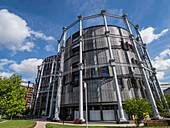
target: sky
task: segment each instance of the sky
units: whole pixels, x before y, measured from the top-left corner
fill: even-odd
[[[157,75],[160,82],[165,83],[170,83],[170,14],[170,0],[0,0],[0,76],[4,76],[8,77],[15,73],[23,76],[23,81],[30,81],[34,82],[37,70],[37,65],[40,65],[45,58],[49,56],[56,55],[57,47],[57,41],[60,37],[62,33],[63,26],[68,26],[72,23],[77,20],[79,15],[86,16],[98,14],[104,9],[108,13],[121,16],[125,13],[128,14],[128,19],[135,24],[139,24],[139,29],[144,41],[147,45],[147,49],[151,58],[153,64],[157,69]],[[103,20],[100,18],[98,18],[83,22],[83,28],[94,25],[103,24]],[[108,24],[124,27],[124,23],[120,20],[115,19],[107,18]],[[78,24],[75,27],[67,32],[67,37],[77,31],[78,31]]]

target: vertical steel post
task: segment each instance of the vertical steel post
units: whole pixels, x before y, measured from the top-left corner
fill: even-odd
[[[86,107],[86,128],[88,128],[88,113],[87,115],[88,111],[87,101],[88,103],[87,98],[87,85],[85,81],[84,83],[85,95]]]
[[[128,31],[129,31],[133,46],[134,46],[135,51],[137,58],[140,63],[141,71],[142,72],[146,87],[149,95],[150,101],[152,105],[154,113],[154,117],[158,119],[160,119],[163,117],[160,117],[156,104],[155,100],[152,93],[149,83],[147,78],[146,73],[144,69],[144,66],[142,62],[137,48],[136,43],[134,40],[134,35],[133,37],[132,32],[129,25],[127,18],[127,14],[124,14],[122,17],[124,18],[125,24],[126,26]]]
[[[38,98],[39,97],[40,89],[42,81],[42,80],[44,69],[45,61],[42,65],[40,79],[38,89],[35,102],[33,114],[35,115],[36,111],[36,107]]]
[[[56,78],[57,65],[57,61],[55,61],[56,65],[55,63],[55,71],[53,81],[52,91],[50,104],[50,108],[48,118],[50,118],[52,113],[53,102],[54,96],[54,91]]]
[[[136,25],[135,28],[137,34],[140,39],[142,44],[141,45],[137,45],[139,46],[141,50],[143,55],[146,55],[149,61],[150,62],[147,61],[145,57],[144,58],[147,68],[149,68],[149,64],[152,71],[153,67],[151,62],[150,59],[150,58],[146,51],[146,46],[145,45],[147,44],[144,44],[139,32],[139,28],[138,30],[139,26],[140,25]],[[160,95],[156,84],[153,78],[153,72],[148,71],[150,76],[152,77],[151,80],[153,84],[157,95],[159,100],[161,101],[159,102],[163,102],[161,100],[161,96]]]
[[[161,88],[158,80],[156,74],[156,69],[155,68],[151,69],[153,70],[154,74],[153,74],[157,84],[159,88],[160,92],[163,97],[164,101],[165,101],[168,108],[169,108],[167,101],[163,92]]]
[[[62,80],[63,76],[62,75],[64,68],[64,55],[65,45],[66,31],[66,27],[63,27],[63,34],[64,32],[63,41],[63,46],[61,48],[61,55],[60,66],[60,70],[58,76],[58,85],[56,98],[55,111],[55,115],[54,119],[56,120],[60,120],[59,117],[60,110],[61,98],[61,94],[62,84]]]
[[[30,104],[29,109],[31,110],[32,109],[32,105],[34,97],[35,91],[37,85],[37,81],[39,72],[39,65],[38,67],[38,72],[37,72],[35,80],[35,84],[33,88],[33,91]]]
[[[58,45],[57,54],[59,54],[61,42],[62,41],[58,40]]]
[[[82,55],[82,20],[83,18],[81,14],[79,17],[78,15],[80,25],[79,42],[80,40],[79,45],[80,45],[79,48],[79,119],[82,120],[83,123],[85,121],[83,115],[83,79],[82,74],[83,70]]]
[[[50,92],[51,83],[52,83],[53,72],[54,68],[53,70],[54,66],[54,64],[55,60],[53,60],[51,68],[50,78],[49,82],[48,91],[46,99],[46,104],[45,111],[45,115],[47,115],[48,105]]]
[[[167,103],[166,99],[162,90],[160,86],[160,84],[157,78],[156,73],[156,69],[154,68],[153,67],[149,54],[145,46],[144,49],[144,50],[148,59],[151,66],[152,70],[154,72],[153,75],[154,79],[155,77],[156,83],[160,92],[163,97],[163,98],[165,101],[169,109],[169,107]],[[139,27],[140,26],[136,25],[136,29],[135,27],[137,33],[139,36],[141,40],[142,44],[144,44],[144,43],[139,31]]]
[[[53,81],[52,93],[51,97],[50,108],[48,118],[50,118],[52,113],[53,102],[54,96],[54,92],[56,77],[57,68],[58,64],[57,66],[58,63],[57,63],[59,55],[60,47],[60,42],[62,41],[58,40],[58,48],[56,61],[55,64],[56,62],[55,67],[55,71]]]
[[[110,40],[109,33],[106,19],[105,14],[106,11],[104,10],[102,10],[101,13],[102,14],[105,26],[105,30],[106,30],[105,32],[107,40],[109,50],[110,60],[109,60],[111,68],[112,68],[113,76],[113,80],[116,91],[117,101],[119,112],[120,118],[118,119],[120,123],[121,122],[127,121],[125,117],[124,112],[122,106],[122,102],[119,88],[117,79],[117,75],[115,65],[115,58],[114,60],[113,56]]]

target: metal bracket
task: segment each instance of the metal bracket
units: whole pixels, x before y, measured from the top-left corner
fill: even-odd
[[[58,71],[57,74],[58,77],[61,77],[62,75],[62,71]]]
[[[156,73],[157,75],[156,71],[156,68],[152,68],[154,76]]]
[[[79,41],[83,41],[83,36],[79,36]]]
[[[110,35],[110,31],[105,31],[106,38],[107,37]]]
[[[121,17],[125,19],[125,17],[126,19],[128,15],[126,13]]]
[[[139,25],[138,24],[134,27],[137,29],[139,29]]]
[[[110,59],[109,62],[111,67],[112,67],[116,66],[115,59]]]
[[[104,15],[106,12],[106,10],[101,10],[101,14]]]
[[[134,39],[134,35],[132,34],[129,35],[129,36],[131,39],[132,41]]]
[[[146,49],[146,43],[144,43],[143,46],[144,49]]]
[[[79,66],[79,70],[83,70],[84,68],[83,69],[84,65],[83,63],[79,63],[78,66]]]
[[[63,29],[63,31],[66,31],[67,27],[64,26]]]
[[[61,48],[61,52],[63,52],[65,48],[63,45]]]
[[[78,20],[83,20],[83,16],[81,15],[77,17],[80,19]]]

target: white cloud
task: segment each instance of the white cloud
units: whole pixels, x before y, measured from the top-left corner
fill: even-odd
[[[15,73],[4,72],[0,72],[0,76],[9,78],[9,77],[13,75]]]
[[[46,45],[44,49],[49,52],[49,51],[54,52],[55,52],[54,46],[50,44],[48,45]]]
[[[13,51],[14,53],[19,50],[22,51],[26,50],[26,51],[30,52],[34,45],[35,44],[26,42],[26,38],[28,41],[29,37],[35,36],[37,38],[41,38],[45,40],[53,40],[55,39],[51,36],[47,36],[44,34],[40,32],[36,32],[32,30],[31,29],[27,24],[25,20],[18,16],[13,13],[9,12],[8,11],[7,9],[3,9],[1,10],[0,11],[0,45],[1,49],[3,48],[7,48]]]
[[[37,66],[43,63],[41,62],[44,60],[35,58],[31,58],[26,60],[21,61],[21,63],[19,64],[15,63],[9,66],[9,67],[18,73],[23,74],[32,75],[36,74],[37,70]]]
[[[33,47],[34,47],[34,43],[32,42],[27,42],[26,44],[22,46],[19,50],[21,51],[25,51],[25,50],[29,52],[31,52]]]
[[[160,80],[164,78],[165,73],[163,71],[161,72],[157,72],[157,78]]]
[[[159,79],[163,79],[165,74],[165,72],[169,72],[170,70],[170,49],[167,49],[165,50],[158,55],[160,56],[156,56],[152,61],[152,62],[154,66],[158,70],[158,74],[157,74]]]
[[[152,41],[157,39],[165,34],[169,29],[164,29],[161,33],[157,34],[154,34],[154,32],[155,28],[149,27],[147,28],[140,31],[142,32],[140,32],[143,39],[144,43],[148,44],[152,42]]]
[[[32,34],[36,36],[34,37],[41,38],[48,41],[49,40],[54,40],[54,37],[50,36],[46,36],[46,35],[40,32],[30,31],[31,35]]]
[[[15,61],[6,59],[0,59],[0,68],[1,70],[4,69],[4,66],[10,64],[11,63],[15,63]]]
[[[29,33],[30,28],[28,27],[26,22],[21,18],[13,13],[7,12],[9,11],[5,9],[1,9],[3,10],[0,10],[0,20],[1,18],[0,23],[0,45],[4,47],[8,47],[11,50],[15,51],[23,45],[25,38],[29,37],[30,35],[30,31]]]

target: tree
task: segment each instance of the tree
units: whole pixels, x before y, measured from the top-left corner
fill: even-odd
[[[3,115],[4,114],[12,119],[12,116],[15,115],[19,113],[23,113],[25,110],[25,105],[27,90],[25,88],[21,88],[20,86],[21,84],[22,76],[14,74],[13,74],[9,79],[5,77],[5,78],[0,77],[0,111]]]
[[[161,101],[158,99],[156,99],[156,101],[157,107],[159,112],[167,112],[168,108],[168,107],[162,95],[161,97]]]
[[[135,122],[139,127],[139,124],[143,121],[141,120],[145,119],[146,115],[146,113],[151,114],[152,112],[151,106],[150,103],[148,103],[146,99],[138,98],[137,99],[135,98],[131,99],[127,99],[125,102],[125,105],[123,106],[125,110],[129,117],[132,117],[132,115],[136,116],[135,121]]]
[[[170,95],[165,95],[166,99],[167,102],[169,107],[170,107]]]

